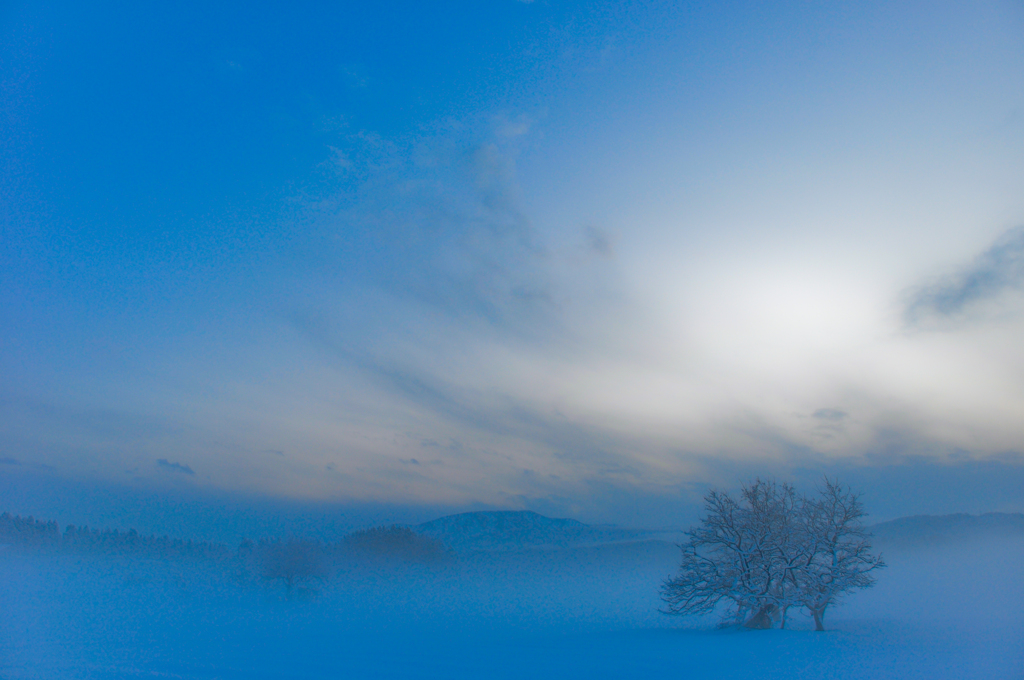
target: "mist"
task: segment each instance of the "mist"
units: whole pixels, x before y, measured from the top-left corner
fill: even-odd
[[[874,587],[851,595],[829,614],[827,633],[815,633],[808,613],[792,614],[786,630],[756,631],[720,626],[716,615],[683,619],[661,613],[660,584],[679,567],[678,534],[587,525],[522,513],[474,513],[414,526],[414,531],[355,532],[334,546],[309,542],[327,556],[319,569],[287,582],[252,556],[262,548],[300,545],[296,540],[203,552],[196,545],[180,555],[132,553],[123,546],[72,550],[66,533],[64,548],[5,543],[0,549],[0,597],[6,611],[0,629],[0,669],[7,678],[117,678],[147,675],[196,678],[379,677],[638,677],[652,673],[708,673],[737,679],[794,673],[813,678],[933,677],[968,678],[1013,677],[1022,669],[1020,609],[1024,601],[1017,565],[1024,556],[1024,516],[987,516],[987,529],[955,529],[971,517],[922,518],[909,530],[893,522],[876,525],[876,543],[888,565]],[[459,543],[455,550],[432,536]]]
[[[171,5],[8,0],[0,15],[0,678],[614,677],[1021,677],[1020,514],[1024,512],[1024,13],[1017,1],[698,3],[685,0],[450,0],[266,4],[182,1]],[[708,498],[740,498],[750,484],[786,490],[770,507],[736,505],[736,542],[695,545],[694,532],[709,525]],[[688,609],[670,594],[708,584],[714,610]],[[830,511],[815,493],[832,483],[846,489]]]

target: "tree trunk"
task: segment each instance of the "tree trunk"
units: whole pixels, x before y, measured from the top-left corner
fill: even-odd
[[[759,611],[744,624],[745,628],[764,630],[772,628],[772,620],[771,615],[775,609],[775,605],[770,604],[761,607]]]
[[[825,631],[823,623],[825,612],[826,607],[823,606],[819,609],[811,609],[815,624],[815,630],[820,632]]]
[[[780,629],[785,629],[787,620],[788,606],[782,608],[781,615],[781,620]]]

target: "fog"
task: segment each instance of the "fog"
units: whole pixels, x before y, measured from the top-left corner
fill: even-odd
[[[912,2],[696,2],[656,0],[447,0],[443,2],[147,3],[8,0],[0,4],[0,680],[379,678],[1022,678],[1024,495],[1024,8],[1019,0]],[[684,531],[701,521],[709,493],[771,479],[770,511],[741,513],[735,542],[765,540],[754,559],[736,547],[710,588],[771,629],[720,626],[724,611],[683,618],[660,612],[685,601],[683,572],[701,559]],[[849,528],[864,505],[886,568]],[[837,478],[850,492],[832,504],[812,490]]]
[[[1019,579],[1024,539],[1016,530],[892,538],[892,529],[880,524],[877,544],[888,564],[873,588],[855,593],[828,613],[826,633],[815,633],[807,613],[792,614],[786,630],[753,631],[719,627],[719,617],[677,618],[660,613],[659,585],[678,568],[678,537],[647,531],[576,525],[526,515],[527,527],[491,550],[479,549],[482,533],[456,551],[444,546],[435,552],[369,548],[351,539],[332,546],[306,541],[324,556],[321,573],[286,584],[254,556],[263,548],[288,542],[250,544],[216,553],[155,556],[111,547],[87,550],[58,546],[7,544],[0,548],[0,678],[288,678],[355,677],[390,678],[636,677],[667,674],[739,678],[795,676],[813,678],[974,678],[1021,677],[1024,660],[1019,644],[1023,631],[1024,586]],[[415,540],[434,547],[421,525]]]

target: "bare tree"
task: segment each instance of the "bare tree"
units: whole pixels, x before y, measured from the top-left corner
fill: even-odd
[[[857,589],[870,587],[876,582],[872,572],[886,566],[882,558],[871,553],[870,536],[862,526],[861,519],[865,514],[859,495],[839,483],[826,477],[818,498],[804,503],[803,520],[806,536],[805,561],[795,573],[803,606],[807,607],[814,619],[816,630],[823,631],[825,613],[828,607],[837,603],[844,594]]]
[[[740,502],[726,493],[711,491],[705,496],[705,513],[701,525],[687,532],[689,540],[682,546],[682,562],[679,575],[663,584],[662,595],[668,606],[667,613],[680,615],[709,613],[724,602],[728,605],[727,615],[740,622],[750,614],[744,625],[756,628],[770,628],[773,620],[799,601],[793,591],[792,567],[799,553],[794,526],[799,499],[791,486],[759,479],[742,489]]]
[[[397,525],[370,528],[355,532],[345,537],[342,545],[356,555],[367,558],[394,562],[417,563],[439,562],[449,556],[443,543],[435,539],[418,534],[409,527]]]
[[[682,559],[678,576],[663,583],[662,596],[667,605],[666,613],[681,615],[706,614],[726,604],[726,617],[751,628],[785,627],[788,609],[803,605],[811,611],[819,630],[823,630],[823,612],[845,592],[874,584],[869,572],[884,564],[870,553],[870,544],[858,521],[864,515],[858,496],[827,479],[818,499],[808,499],[797,494],[791,485],[757,479],[743,488],[738,502],[726,493],[711,491],[705,496],[705,513],[699,526],[687,532],[688,541],[681,545]]]
[[[290,539],[283,542],[261,544],[262,560],[262,576],[268,581],[282,581],[290,595],[296,587],[323,580],[328,574],[322,549],[318,543],[308,540]]]

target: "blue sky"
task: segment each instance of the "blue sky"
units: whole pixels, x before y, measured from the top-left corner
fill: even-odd
[[[756,473],[808,479],[837,472],[860,483],[883,514],[1024,509],[1024,495],[999,480],[1023,480],[1024,357],[1024,9],[1019,2],[879,3],[593,3],[496,1],[484,3],[266,4],[9,3],[0,11],[2,96],[0,150],[0,474],[27,506],[53,489],[106,489],[132,497],[163,494],[400,508],[525,508],[592,521],[669,524],[710,485],[733,487]]]

